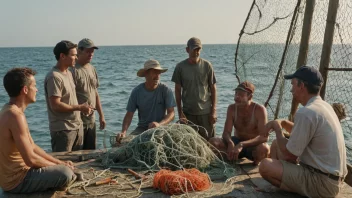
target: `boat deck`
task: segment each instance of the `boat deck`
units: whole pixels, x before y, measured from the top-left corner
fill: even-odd
[[[267,182],[259,175],[258,166],[254,166],[249,160],[244,160],[236,165],[238,171],[238,175],[231,179],[229,184],[224,189],[226,178],[218,178],[213,181],[213,185],[211,189],[205,192],[189,193],[190,198],[194,196],[201,197],[207,197],[212,194],[216,193],[215,197],[243,197],[250,198],[248,197],[259,198],[283,198],[300,197],[299,195],[282,191],[276,188]],[[105,152],[104,150],[93,150],[89,151],[83,151],[52,153],[51,154],[59,159],[70,160],[74,161],[78,171],[84,172],[92,168],[95,170],[105,170],[100,165],[100,163],[94,160],[95,157]],[[50,191],[28,194],[12,194],[4,192],[0,189],[0,197],[12,198],[29,197],[35,198],[58,197],[80,197],[84,196],[91,197],[95,197],[94,195],[84,194],[75,195],[62,191]],[[170,197],[162,192],[157,192],[149,185],[141,187],[141,194],[134,193],[138,190],[131,184],[129,188],[123,188],[124,192],[130,192],[131,197],[139,196],[144,197]],[[348,198],[352,197],[352,188],[344,182],[343,189],[337,197],[342,198]],[[117,169],[112,169],[111,172],[121,173],[122,176],[130,177],[131,182],[134,178],[126,172],[128,171]],[[112,195],[104,195],[98,197],[117,197]]]

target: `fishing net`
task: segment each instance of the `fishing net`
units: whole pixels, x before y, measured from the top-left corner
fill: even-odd
[[[186,193],[194,191],[202,191],[207,190],[211,187],[211,183],[210,179],[207,174],[205,174],[196,169],[188,169],[175,171],[165,170],[164,169],[155,174],[153,182],[153,187],[160,190],[166,194],[171,195],[177,195]]]
[[[217,176],[222,175],[228,177],[234,176],[236,172],[234,168],[231,167],[216,155],[210,147],[211,145],[204,139],[190,126],[182,124],[173,124],[150,129],[137,136],[127,144],[120,147],[113,148],[109,150],[102,160],[102,164],[106,167],[115,168],[130,168],[136,170],[160,170],[165,167],[175,170],[180,170],[186,168],[195,168],[206,172],[211,176]]]
[[[269,119],[284,118],[288,119],[291,111],[292,98],[290,81],[285,81],[283,76],[294,72],[298,66],[307,65],[319,69],[320,65],[324,65],[324,69],[328,74],[324,99],[330,104],[339,103],[343,105],[345,115],[341,121],[343,129],[349,159],[351,159],[352,152],[352,122],[351,118],[352,114],[352,55],[352,22],[352,0],[326,0],[322,1],[314,0],[254,0],[244,25],[240,33],[235,56],[235,70],[236,76],[239,82],[248,80],[259,86],[254,95],[254,99],[267,107],[268,115]],[[322,55],[325,38],[327,24],[334,26],[333,41],[331,48],[330,61],[324,64],[326,57]],[[327,17],[329,8],[334,2],[338,2],[337,16],[335,21]],[[309,32],[304,28],[306,10],[310,10],[308,13],[312,14],[312,21],[309,35],[301,36]],[[300,46],[303,38],[308,38],[307,46]],[[307,51],[306,55],[300,56],[301,52]]]
[[[190,126],[181,124],[172,124],[150,129],[137,136],[127,137],[129,142],[119,147],[114,147],[109,150],[101,157],[100,165],[106,170],[101,170],[89,169],[82,173],[87,178],[83,181],[74,183],[67,191],[69,195],[92,195],[96,196],[105,195],[111,195],[119,197],[138,197],[145,194],[159,192],[150,190],[154,184],[159,184],[153,186],[164,192],[170,194],[179,194],[186,193],[186,196],[197,197],[209,197],[226,193],[231,192],[235,181],[236,170],[234,166],[226,163],[214,153],[215,149]],[[214,185],[210,179],[219,180],[227,180],[223,183]],[[119,169],[119,171],[114,171],[111,169]],[[129,169],[131,169],[139,172],[137,173]],[[111,141],[113,145],[116,143]],[[124,171],[128,168],[128,172]]]

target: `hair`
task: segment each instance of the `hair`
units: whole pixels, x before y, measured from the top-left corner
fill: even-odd
[[[60,54],[62,53],[66,55],[68,55],[69,51],[74,48],[77,48],[77,44],[72,43],[71,41],[64,40],[62,41],[58,43],[57,43],[53,51],[55,56],[56,60],[59,60],[60,58]]]
[[[298,86],[302,84],[303,83],[305,87],[306,87],[309,94],[313,94],[315,95],[319,94],[319,92],[321,88],[322,84],[320,85],[313,85],[306,82],[297,78],[296,77],[297,81],[297,84]]]
[[[3,84],[10,98],[11,97],[17,97],[20,93],[23,87],[25,86],[29,86],[30,82],[30,77],[35,75],[36,73],[35,71],[29,68],[25,67],[23,68],[14,68],[8,71],[4,77],[3,82]]]

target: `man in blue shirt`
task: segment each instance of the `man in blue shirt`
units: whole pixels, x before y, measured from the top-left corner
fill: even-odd
[[[137,76],[141,77],[145,77],[146,81],[140,84],[132,90],[128,103],[126,110],[127,110],[126,114],[123,121],[122,128],[122,132],[117,135],[116,140],[118,143],[125,136],[128,129],[130,125],[135,111],[138,109],[138,119],[139,119],[137,128],[130,135],[138,135],[146,130],[170,123],[174,118],[174,108],[176,105],[173,93],[171,89],[164,84],[159,82],[160,78],[160,74],[165,72],[168,70],[161,67],[158,61],[154,60],[149,60],[145,62],[144,67],[137,72]]]

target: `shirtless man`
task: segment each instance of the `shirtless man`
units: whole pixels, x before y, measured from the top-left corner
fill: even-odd
[[[257,165],[260,161],[268,156],[269,152],[269,147],[266,142],[267,142],[268,138],[265,134],[265,125],[267,121],[267,113],[265,107],[262,106],[253,102],[252,99],[255,88],[253,84],[247,81],[240,83],[235,90],[234,104],[229,105],[222,138],[212,138],[208,141],[219,150],[226,154],[228,160],[230,161],[239,159],[245,157],[253,161]],[[235,128],[234,136],[231,137],[232,128]]]
[[[49,189],[61,189],[67,186],[74,181],[76,177],[73,171],[74,167],[71,161],[64,162],[49,155],[34,143],[30,133],[24,112],[28,105],[36,101],[36,95],[37,91],[35,77],[34,79],[35,72],[28,68],[15,68],[6,73],[4,80],[4,86],[10,98],[9,102],[2,107],[0,114],[0,187],[5,191],[12,193],[28,193],[42,191]]]

